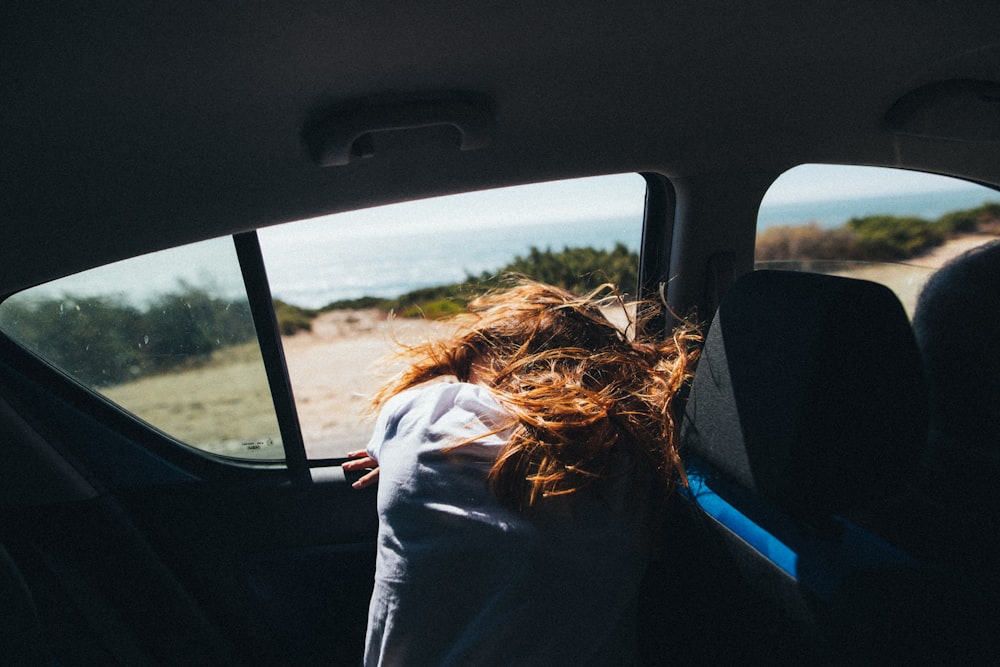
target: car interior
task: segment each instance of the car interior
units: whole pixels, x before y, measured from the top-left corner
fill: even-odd
[[[370,346],[372,301],[489,274],[514,256],[574,258],[571,247],[605,248],[599,262],[634,252],[621,292],[666,306],[658,334],[684,318],[705,332],[701,358],[678,418],[686,481],[674,496],[639,602],[637,633],[644,664],[997,664],[1000,660],[998,498],[967,500],[965,471],[986,487],[1000,470],[999,455],[933,454],[930,403],[939,393],[911,321],[919,289],[938,266],[915,250],[908,269],[822,268],[818,261],[762,263],[766,216],[795,182],[815,205],[795,220],[818,234],[834,196],[865,198],[879,179],[912,179],[930,217],[978,206],[995,217],[960,238],[985,246],[1000,233],[1000,8],[987,0],[687,2],[355,2],[154,3],[143,0],[71,4],[12,1],[0,22],[0,230],[0,663],[12,665],[354,665],[362,661],[378,524],[375,488],[356,490],[340,466],[367,438],[362,414],[381,346]],[[386,322],[400,338],[422,335],[434,314],[426,301],[413,319],[398,304]],[[978,323],[959,314],[952,323],[955,348]],[[849,169],[857,192],[833,192],[839,169]],[[309,311],[304,334],[285,329],[292,312]],[[970,396],[998,380],[973,373]],[[969,194],[968,205],[950,205],[949,193]],[[521,244],[508,254],[498,235]]]

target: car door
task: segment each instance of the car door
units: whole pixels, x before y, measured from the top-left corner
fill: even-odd
[[[9,299],[3,305],[4,348],[2,372],[8,448],[37,462],[19,473],[22,495],[7,485],[3,540],[24,572],[60,661],[174,664],[181,657],[199,663],[297,664],[358,662],[373,571],[376,522],[373,490],[354,491],[339,474],[322,475],[338,462],[312,462],[316,475],[307,467],[284,371],[275,321],[253,234],[211,241],[98,269]],[[204,287],[185,282],[184,271],[202,272]]]
[[[355,219],[323,219],[219,238],[108,265],[12,295],[0,304],[0,380],[8,451],[17,454],[5,495],[0,536],[24,575],[57,659],[68,664],[356,664],[361,658],[374,565],[377,522],[374,488],[354,490],[339,465],[350,451],[363,448],[371,424],[364,419],[365,398],[377,387],[374,361],[407,336],[426,336],[435,325],[432,316],[457,310],[473,285],[483,290],[504,259],[491,251],[506,247],[508,266],[553,282],[560,272],[600,282],[613,277],[632,295],[639,279],[649,292],[665,279],[671,199],[667,181],[632,174],[576,185],[589,201],[590,216],[567,204],[582,196],[566,185],[543,191],[464,195],[453,213],[454,201],[355,214]],[[644,236],[653,249],[640,267],[637,252]],[[450,281],[459,291],[440,292],[439,285]],[[446,242],[452,244],[442,256],[428,259]],[[476,208],[490,216],[467,219]]]

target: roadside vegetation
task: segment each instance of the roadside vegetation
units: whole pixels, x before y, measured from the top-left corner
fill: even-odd
[[[881,215],[853,218],[840,227],[825,228],[816,223],[767,228],[757,238],[756,261],[795,260],[845,260],[878,262],[901,261],[915,257],[962,233],[983,233],[1000,235],[1000,203],[986,203],[978,207],[948,213],[933,221],[920,218]],[[638,256],[621,243],[610,251],[588,248],[565,248],[559,251],[534,247],[494,273],[468,276],[464,282],[415,290],[393,299],[364,298],[330,303],[321,310],[372,308],[394,312],[403,317],[421,316],[435,319],[463,311],[469,300],[487,289],[497,286],[501,276],[513,273],[524,275],[577,292],[586,292],[605,282],[611,282],[625,291],[637,284]]]
[[[318,315],[319,311],[311,309],[306,309],[283,301],[275,298],[273,302],[276,317],[281,335],[284,336],[289,336],[301,331],[310,331],[312,327],[312,320]]]
[[[246,300],[226,300],[200,287],[181,282],[171,291],[140,307],[114,297],[85,297],[69,294],[57,297],[10,299],[0,307],[0,328],[37,354],[91,387],[104,388],[163,373],[223,363],[229,350],[244,349],[256,352],[254,327]],[[469,300],[488,289],[499,286],[504,275],[520,274],[582,293],[609,281],[625,292],[637,284],[638,256],[621,243],[609,251],[585,247],[542,250],[534,247],[505,266],[453,284],[418,289],[391,299],[368,297],[334,302],[314,311],[275,299],[275,312],[282,336],[311,330],[314,317],[329,310],[377,309],[404,317],[436,319],[463,311]],[[758,236],[757,261],[796,259],[878,261],[906,261],[962,233],[987,233],[1000,235],[1000,203],[990,203],[971,209],[953,212],[932,221],[912,217],[874,216],[852,219],[839,228],[824,228],[816,223],[768,228]]]
[[[933,221],[920,218],[879,215],[851,219],[842,226],[834,228],[823,228],[817,223],[770,227],[758,235],[756,246],[756,261],[800,260],[904,261],[922,254],[959,234],[968,233],[982,233],[1000,235],[1000,203],[986,203],[979,207],[948,213]]]
[[[531,247],[528,253],[515,259],[495,272],[485,272],[477,276],[467,276],[463,282],[419,289],[388,300],[370,297],[332,302],[321,311],[367,308],[377,308],[386,312],[392,311],[403,317],[424,317],[436,319],[464,311],[466,304],[477,295],[500,285],[503,277],[512,274],[523,275],[579,293],[584,293],[608,282],[618,286],[624,294],[638,282],[638,255],[620,242],[610,251],[589,247],[565,248],[560,251]]]
[[[86,385],[100,389],[171,371],[201,368],[226,358],[226,352],[257,339],[247,301],[227,300],[199,287],[181,281],[173,292],[163,294],[141,308],[119,297],[66,295],[55,297],[9,299],[0,309],[0,328],[21,344]],[[526,257],[519,257],[496,274],[471,275],[461,283],[412,291],[394,299],[365,298],[338,302],[319,310],[306,309],[278,300],[273,301],[280,333],[285,336],[312,329],[312,321],[322,310],[376,308],[406,317],[423,316],[434,320],[462,310],[467,302],[477,294],[498,284],[498,274],[517,272],[582,292],[609,281],[621,285],[635,285],[638,257],[620,244],[611,251],[576,248],[555,252],[533,248]]]
[[[108,297],[84,297],[68,294],[58,297],[8,300],[0,310],[0,327],[13,338],[41,357],[89,386],[106,387],[141,377],[207,364],[214,352],[254,340],[256,336],[248,304],[244,301],[225,300],[199,287],[180,282],[175,292],[163,294],[141,308],[120,298]]]

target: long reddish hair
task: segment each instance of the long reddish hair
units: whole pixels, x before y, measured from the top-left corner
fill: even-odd
[[[376,407],[403,390],[447,374],[486,385],[511,415],[512,434],[488,474],[492,491],[502,503],[527,511],[545,497],[571,493],[615,475],[646,472],[659,479],[663,493],[670,493],[683,473],[677,451],[674,400],[691,376],[700,338],[694,326],[684,323],[667,338],[644,334],[644,324],[658,312],[647,304],[638,304],[633,315],[612,286],[606,285],[583,297],[559,288],[521,278],[513,287],[488,293],[470,302],[466,313],[450,319],[456,328],[451,336],[405,347],[401,353],[411,361],[407,369],[382,389],[375,399]],[[625,331],[615,326],[604,313],[616,308],[630,322]]]

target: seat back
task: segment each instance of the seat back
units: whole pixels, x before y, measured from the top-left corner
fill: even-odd
[[[1000,516],[1000,494],[995,492],[997,476],[1000,472],[1000,364],[1000,249],[1000,239],[960,255],[936,272],[922,290],[914,314],[914,327],[926,374],[930,401],[930,446],[928,463],[933,475],[959,473],[960,482],[950,486],[956,501],[989,509],[989,513]]]
[[[921,520],[898,528],[928,560],[939,565],[950,574],[948,594],[957,601],[950,606],[958,610],[948,618],[968,649],[963,657],[965,663],[1000,664],[1000,619],[995,612],[1000,595],[1000,552],[996,537],[1000,530],[1000,492],[996,489],[1000,470],[1000,339],[1000,238],[972,249],[951,260],[931,277],[918,297],[913,323],[928,388],[930,424],[927,452],[920,490]]]
[[[686,455],[701,458],[718,476],[762,498],[788,514],[821,529],[833,515],[870,503],[874,496],[895,492],[915,471],[926,430],[926,403],[915,341],[902,306],[890,290],[876,283],[816,274],[760,270],[743,277],[727,293],[710,328],[686,409],[682,437]]]
[[[865,516],[865,509],[895,495],[915,474],[926,430],[926,403],[916,344],[905,311],[890,290],[873,282],[805,273],[760,270],[740,278],[726,294],[709,329],[682,423],[682,453],[688,473],[692,514],[738,573],[737,579],[779,615],[786,638],[821,647],[824,655],[836,654],[829,616],[832,602],[843,608],[843,593],[864,575],[910,569],[914,560],[905,552],[847,519]],[[843,618],[833,624],[844,629]]]

